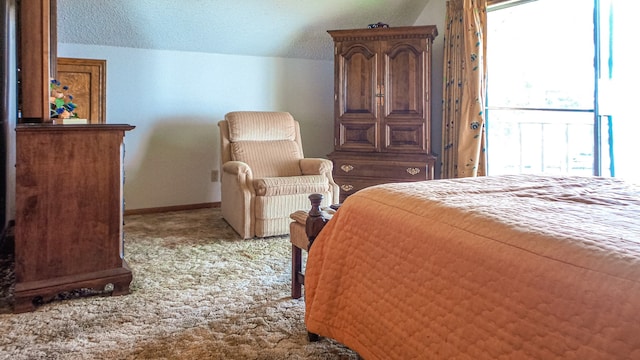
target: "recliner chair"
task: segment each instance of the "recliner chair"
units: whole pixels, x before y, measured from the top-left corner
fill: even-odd
[[[298,210],[305,209],[309,206],[308,196],[313,193],[323,194],[324,199],[322,205],[327,206],[339,202],[339,187],[334,181],[332,175],[333,164],[330,160],[318,158],[304,158],[300,134],[299,123],[287,112],[236,111],[227,113],[224,120],[219,122],[221,145],[221,204],[222,216],[242,238],[263,237],[289,234],[290,214]]]

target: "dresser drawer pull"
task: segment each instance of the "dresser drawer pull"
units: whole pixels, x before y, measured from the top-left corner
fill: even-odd
[[[345,191],[348,192],[354,189],[355,188],[351,185],[347,184],[343,185],[341,185],[340,188]]]
[[[420,173],[420,168],[407,168],[406,171],[408,173],[411,175],[415,175],[414,176]]]
[[[347,173],[353,170],[355,168],[351,165],[345,164],[340,167],[342,171],[346,172]]]

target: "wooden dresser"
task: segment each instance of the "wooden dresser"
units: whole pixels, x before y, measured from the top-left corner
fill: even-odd
[[[367,186],[392,182],[428,180],[433,179],[436,156],[431,155],[430,126],[431,53],[433,40],[437,34],[436,26],[404,27],[328,31],[335,43],[335,150],[328,156],[334,163],[334,179],[341,188],[341,202],[351,194]]]
[[[15,312],[29,311],[64,291],[86,288],[102,291],[108,294],[117,295],[128,293],[132,275],[123,257],[123,140],[125,132],[135,127],[128,125],[103,124],[81,125],[24,124],[16,127],[16,192],[15,257],[16,263]]]

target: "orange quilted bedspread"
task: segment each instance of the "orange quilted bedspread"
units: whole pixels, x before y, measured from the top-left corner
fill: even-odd
[[[516,175],[507,176],[380,185],[363,190],[349,197],[315,241],[309,253],[305,277],[306,324],[309,331],[338,341],[353,349],[366,359],[553,359],[640,359],[640,188],[613,179],[577,177],[550,177]]]

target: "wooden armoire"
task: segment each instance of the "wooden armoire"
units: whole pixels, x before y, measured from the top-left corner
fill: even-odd
[[[328,30],[335,43],[335,130],[334,151],[328,156],[334,163],[334,179],[341,188],[341,202],[356,191],[372,185],[394,182],[428,180],[433,178],[436,157],[431,152],[430,129],[431,54],[433,40],[437,34],[436,26],[414,26],[410,27],[384,27],[350,30]]]

